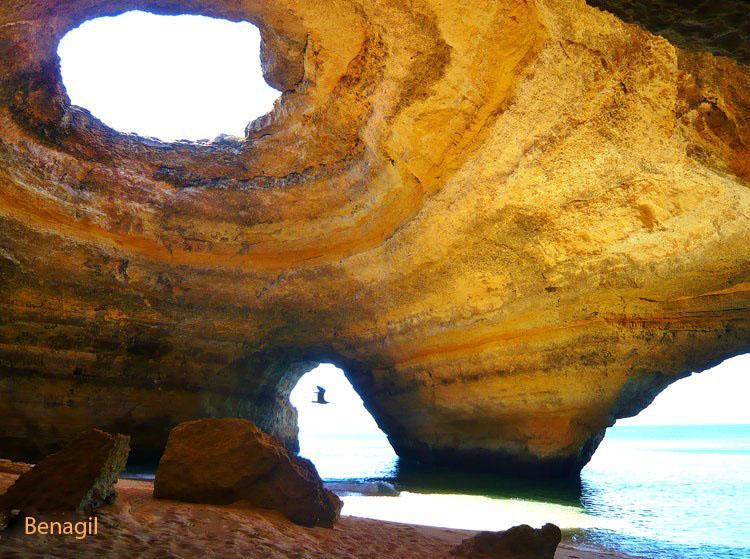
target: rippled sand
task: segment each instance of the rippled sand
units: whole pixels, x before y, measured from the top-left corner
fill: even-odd
[[[149,481],[122,480],[117,484],[118,498],[116,503],[99,511],[99,534],[78,541],[70,536],[24,536],[22,526],[17,526],[0,534],[0,554],[4,559],[46,557],[83,558],[91,557],[146,558],[229,558],[236,557],[266,559],[330,559],[334,558],[451,559],[450,549],[473,532],[418,526],[344,516],[333,530],[321,528],[310,529],[297,526],[275,512],[232,506],[217,506],[190,504],[151,498],[153,486]],[[613,554],[575,548],[564,542],[558,549],[555,559],[599,559],[621,557]],[[0,491],[4,491],[16,476],[0,473]]]

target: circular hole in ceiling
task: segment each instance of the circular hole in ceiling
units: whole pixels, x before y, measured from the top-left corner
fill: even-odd
[[[253,24],[192,15],[162,16],[140,11],[132,11],[113,17],[103,17],[90,20],[65,35],[58,46],[63,83],[72,103],[88,110],[101,121],[118,131],[156,138],[166,141],[213,139],[220,135],[244,137],[245,126],[254,119],[269,112],[280,93],[268,85],[262,75],[260,59],[260,33]]]

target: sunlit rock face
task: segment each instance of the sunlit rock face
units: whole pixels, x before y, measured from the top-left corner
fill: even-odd
[[[91,426],[130,434],[134,457],[157,456],[176,422],[207,416],[244,416],[294,446],[297,416],[287,397],[297,378],[319,361],[341,365],[402,458],[543,475],[576,473],[590,457],[608,424],[641,410],[667,383],[750,348],[750,69],[731,58],[680,50],[664,39],[577,0],[368,2],[185,0],[181,2],[15,0],[0,7],[0,443],[2,456],[32,460]],[[272,113],[248,126],[246,141],[166,145],[114,132],[68,102],[60,83],[56,46],[63,34],[84,20],[136,8],[249,20],[261,27],[266,80],[285,92]]]

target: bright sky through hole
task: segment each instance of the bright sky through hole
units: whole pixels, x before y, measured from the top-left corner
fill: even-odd
[[[306,421],[300,425],[301,437],[307,434],[306,432],[313,428],[317,433],[334,434],[347,434],[365,432],[372,433],[379,430],[375,421],[366,410],[360,397],[346,378],[343,372],[332,364],[322,364],[301,377],[290,396],[291,402]],[[316,396],[316,388],[319,384],[326,389],[325,398],[331,404],[323,405],[314,403]]]
[[[668,387],[656,397],[652,404],[635,417],[619,420],[616,425],[679,425],[702,424],[750,424],[750,407],[747,403],[750,392],[750,353],[726,360],[714,368],[677,381]]]
[[[244,128],[252,120],[270,111],[279,93],[263,80],[260,64],[260,36],[257,28],[248,22],[232,22],[200,16],[158,16],[137,10],[114,17],[103,17],[86,22],[63,37],[58,48],[64,85],[73,104],[86,108],[95,116],[114,129],[169,141],[211,139],[221,134],[244,137]]]
[[[312,460],[322,477],[332,479],[342,479],[386,476],[394,467],[396,456],[385,435],[365,408],[361,399],[341,370],[330,364],[323,364],[301,377],[290,396],[291,401],[298,411],[300,454]],[[317,384],[326,389],[325,398],[331,403],[323,405],[314,403]]]

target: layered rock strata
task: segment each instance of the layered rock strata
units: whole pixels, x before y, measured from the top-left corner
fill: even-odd
[[[205,416],[245,416],[294,447],[297,417],[287,398],[298,377],[319,362],[341,365],[402,458],[523,473],[568,475],[581,469],[614,419],[638,413],[669,383],[750,348],[750,69],[735,60],[677,48],[667,40],[578,0],[418,1],[184,0],[15,0],[0,6],[0,369],[0,456],[31,461],[92,426],[130,434],[135,457],[159,456],[171,426]],[[272,113],[248,125],[246,139],[170,144],[115,132],[67,100],[55,48],[63,34],[88,19],[138,8],[161,13],[192,13],[257,23],[263,36],[263,65],[268,82],[284,91]]]

